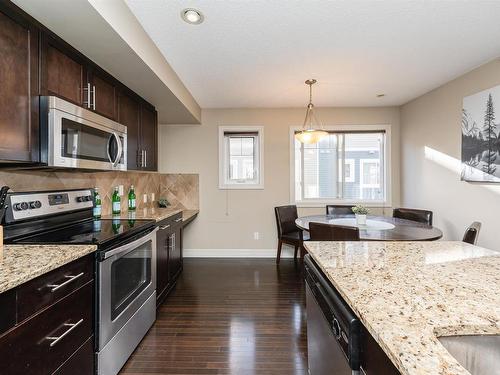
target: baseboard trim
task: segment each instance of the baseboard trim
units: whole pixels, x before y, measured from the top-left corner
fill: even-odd
[[[187,258],[275,258],[277,249],[183,249],[183,256]],[[294,249],[283,246],[281,257],[284,258],[292,258]]]

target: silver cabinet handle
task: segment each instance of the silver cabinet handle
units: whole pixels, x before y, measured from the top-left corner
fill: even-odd
[[[86,108],[91,108],[90,96],[91,94],[90,83],[87,83],[87,88],[83,90],[86,91],[87,91],[87,98],[86,103],[84,101],[84,103],[88,107]]]
[[[71,283],[79,278],[84,275],[84,272],[79,273],[81,274],[75,275],[69,275],[64,277],[69,279],[68,280],[60,284],[50,284],[46,286],[52,288],[51,290],[51,294],[52,293],[65,286]]]
[[[171,225],[169,223],[168,225],[160,226],[159,229],[162,230],[168,229]]]
[[[145,156],[145,166],[147,169],[147,150],[144,150]]]
[[[176,219],[175,222],[179,222],[183,220],[182,216],[181,218]]]
[[[50,342],[50,347],[54,346],[61,340],[77,327],[85,320],[81,319],[76,323],[64,323],[63,326],[65,326],[70,327],[61,335],[56,337],[50,336],[46,337],[47,340],[52,340],[51,344]]]
[[[141,160],[140,167],[144,167],[144,150],[141,150]]]
[[[92,104],[94,112],[96,109],[96,89],[94,84],[92,92],[93,100],[92,99],[93,103]]]

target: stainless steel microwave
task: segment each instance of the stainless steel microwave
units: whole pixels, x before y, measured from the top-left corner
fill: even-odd
[[[125,126],[100,115],[59,98],[53,96],[43,97],[47,110],[47,163],[49,167],[59,167],[78,168],[98,170],[118,170],[125,171],[127,167],[127,130]]]

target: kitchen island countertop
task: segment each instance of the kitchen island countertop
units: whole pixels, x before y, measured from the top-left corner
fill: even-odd
[[[500,334],[500,252],[494,251],[460,242],[437,241],[433,242],[304,242],[306,249],[394,364],[403,375],[469,375],[468,371],[461,366],[438,341],[437,337],[442,336],[481,334]]]

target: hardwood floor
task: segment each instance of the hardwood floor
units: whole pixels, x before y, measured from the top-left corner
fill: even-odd
[[[278,267],[274,259],[185,259],[183,273],[176,287],[158,311],[157,320],[122,370],[120,374],[236,374],[240,375],[261,374],[288,374],[307,374],[307,349],[304,287],[301,273],[292,260],[283,259]]]

